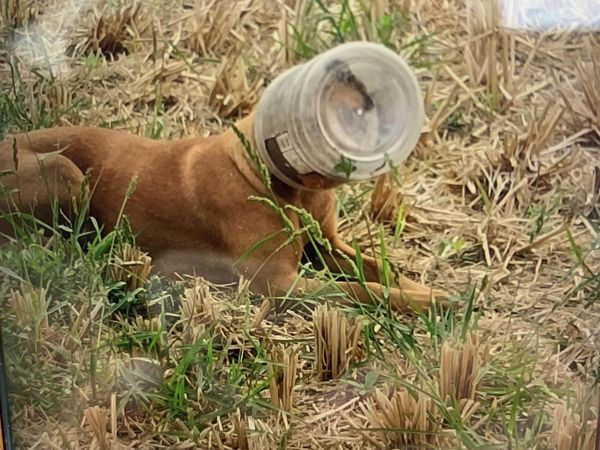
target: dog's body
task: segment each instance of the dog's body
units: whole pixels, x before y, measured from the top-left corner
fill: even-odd
[[[240,139],[232,130],[208,138],[186,139],[168,142],[151,140],[123,132],[103,129],[72,127],[36,131],[7,138],[0,146],[0,170],[15,169],[15,157],[18,162],[15,173],[1,179],[4,186],[17,192],[13,197],[19,208],[26,210],[35,207],[36,216],[48,219],[52,198],[58,198],[60,205],[66,208],[79,193],[85,174],[89,172],[91,190],[90,213],[108,229],[114,227],[134,179],[134,191],[125,204],[124,212],[137,237],[137,244],[151,255],[155,266],[163,272],[195,273],[220,279],[214,268],[229,268],[251,280],[252,291],[266,295],[281,296],[293,290],[314,290],[324,287],[308,279],[298,279],[297,272],[306,236],[290,241],[281,217],[270,206],[249,197],[272,197],[280,205],[292,205],[307,210],[320,225],[323,234],[335,251],[324,255],[326,263],[333,271],[351,273],[351,266],[341,253],[355,259],[355,251],[337,236],[335,194],[332,189],[296,190],[273,178],[272,193],[266,188]],[[362,260],[367,289],[356,282],[337,282],[337,288],[368,304],[383,293],[376,259],[364,256]],[[394,310],[404,309],[409,305],[426,308],[432,298],[432,290],[403,277],[398,282],[399,288],[390,288],[389,299]],[[236,124],[240,131],[253,142],[253,115]],[[299,217],[288,208],[285,212],[296,230],[300,228]]]

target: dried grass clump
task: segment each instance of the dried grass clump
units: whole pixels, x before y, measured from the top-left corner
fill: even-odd
[[[589,37],[587,43],[587,47],[590,58],[590,62],[583,62],[579,57],[575,64],[575,84],[567,79],[560,90],[561,95],[566,106],[570,114],[575,130],[579,131],[587,128],[594,131],[600,141],[600,50],[597,44],[593,44]],[[556,75],[555,76],[555,82],[558,83]]]
[[[499,95],[498,63],[497,59],[499,43],[498,30],[497,30],[499,14],[498,2],[493,0],[469,0],[467,4],[467,31],[472,43],[464,48],[465,67],[469,74],[469,79],[473,87],[484,84],[488,93],[494,95]]]
[[[228,415],[231,425],[231,431],[227,434],[228,448],[251,450],[267,450],[280,448],[279,442],[274,438],[278,433],[274,430],[279,430],[279,425],[277,418],[274,423],[268,424],[252,416],[248,416],[245,412],[238,409],[233,413]]]
[[[45,77],[35,77],[28,87],[27,97],[25,101],[27,109],[30,113],[30,121],[37,126],[46,126],[49,118],[52,125],[65,125],[68,120],[65,120],[65,112],[72,110],[73,105],[77,103],[77,91],[73,87],[71,78],[62,71],[69,72],[61,56],[57,56],[48,66],[42,57],[25,58],[28,60],[27,64],[31,64],[31,68],[39,69],[43,73],[48,68],[54,76],[60,76],[57,78],[49,79]]]
[[[12,0],[3,0],[0,4],[0,29],[5,27],[8,28],[20,28],[37,16],[39,6],[34,1]]]
[[[0,5],[0,27],[12,26],[13,27],[20,27],[21,25],[21,7],[21,0],[4,0]]]
[[[440,357],[440,366],[439,385],[441,398],[444,402],[448,397],[453,400],[475,400],[477,392],[479,374],[484,362],[483,350],[475,333],[467,334],[465,342],[457,346],[453,346],[447,341],[443,344]]]
[[[371,398],[360,406],[369,423],[370,428],[376,429],[378,433],[383,433],[386,444],[392,448],[431,449],[440,444],[440,426],[441,420],[437,415],[431,399],[419,390],[414,395],[405,390],[395,390],[389,397],[377,389]],[[376,440],[380,440],[378,435]]]
[[[29,335],[27,344],[33,352],[37,351],[39,344],[43,337],[45,332],[49,330],[48,309],[50,300],[47,294],[47,290],[43,288],[35,288],[29,285],[23,283],[20,290],[11,290],[8,295],[8,305],[15,317],[20,328]]]
[[[549,101],[541,112],[534,111],[523,132],[518,132],[508,129],[500,133],[500,139],[503,144],[501,148],[485,155],[483,160],[474,159],[471,163],[475,169],[469,174],[458,174],[459,178],[466,176],[465,185],[470,192],[481,197],[481,206],[498,213],[511,214],[518,211],[521,207],[530,205],[535,187],[539,190],[545,185],[549,187],[545,182],[552,176],[569,173],[579,162],[579,153],[575,151],[570,152],[562,158],[559,163],[542,161],[541,153],[560,123],[563,111]]]
[[[20,325],[24,327],[31,326],[48,326],[48,305],[47,290],[43,288],[37,289],[30,285],[23,283],[20,290],[10,290],[8,302]]]
[[[298,371],[298,350],[295,348],[290,349],[283,346],[276,346],[270,351],[269,363],[267,368],[270,381],[270,386],[271,402],[276,408],[280,408],[290,413],[293,406],[293,393],[296,382]]]
[[[158,317],[154,317],[150,319],[143,318],[143,317],[138,315],[133,318],[132,327],[132,331],[141,331],[157,333],[161,330],[161,322]]]
[[[403,198],[394,181],[393,177],[389,174],[385,174],[377,179],[371,198],[370,213],[373,220],[385,223],[390,223],[396,221],[398,209],[399,209]]]
[[[216,323],[217,319],[214,307],[214,298],[210,291],[209,285],[202,278],[195,278],[191,287],[186,289],[181,299],[180,308],[183,330],[181,337],[183,344],[193,344],[206,330],[206,328]]]
[[[107,437],[107,418],[105,412],[101,408],[94,406],[86,409],[84,413],[86,421],[90,428],[93,434],[93,441],[96,445],[92,444],[92,449],[96,446],[103,450],[109,450],[113,447],[109,443]]]
[[[233,428],[233,435],[231,438],[231,446],[236,449],[245,450],[249,450],[249,443],[247,431],[247,419],[246,414],[237,409],[235,413],[231,415],[232,422]]]
[[[113,260],[108,268],[108,277],[114,281],[126,283],[125,284],[128,291],[133,291],[143,286],[147,281],[149,277],[151,269],[151,258],[148,254],[143,252],[138,248],[126,243],[117,250]]]
[[[263,82],[262,78],[258,77],[252,81],[249,79],[247,67],[241,54],[232,51],[224,60],[218,72],[215,77],[215,82],[209,94],[208,103],[211,110],[221,118],[225,119],[245,115],[256,105]]]
[[[557,450],[594,450],[597,430],[595,421],[588,417],[582,417],[569,409],[564,401],[556,406],[553,414],[552,431],[552,440],[553,448]]]
[[[214,300],[208,284],[201,278],[194,279],[192,287],[185,289],[184,294],[182,298],[180,307],[183,318],[187,320],[189,324],[199,324],[197,323],[207,324],[215,321],[216,317],[213,307]]]
[[[313,314],[313,321],[315,345],[315,362],[318,378],[324,381],[338,378],[347,370],[349,366],[359,358],[359,341],[362,325],[360,319],[347,317],[344,313],[336,309],[331,309],[326,305],[319,305]]]
[[[516,207],[529,204],[531,200],[531,190],[530,185],[535,182],[541,182],[543,178],[551,174],[555,175],[560,171],[567,173],[573,168],[572,164],[577,161],[577,152],[573,152],[558,165],[551,166],[552,170],[541,167],[540,155],[559,124],[564,111],[549,102],[541,113],[535,112],[528,125],[525,133],[521,135],[508,131],[503,134],[504,146],[499,162],[499,171],[504,171],[511,175],[508,193],[507,210],[512,211]],[[499,202],[504,198],[498,198]]]
[[[201,55],[210,55],[227,53],[234,44],[229,41],[233,38],[238,41],[242,41],[241,34],[236,30],[241,21],[242,17],[252,2],[252,0],[239,0],[226,2],[221,0],[201,0],[191,21],[190,34],[183,40],[191,50]]]
[[[503,134],[504,141],[504,145],[502,157],[500,162],[504,169],[514,172],[518,178],[517,181],[521,181],[521,178],[529,174],[534,174],[540,171],[539,160],[540,152],[543,150],[556,129],[563,114],[562,110],[553,103],[555,102],[548,102],[542,112],[535,111],[527,126],[525,134],[518,135],[514,132],[507,132]]]
[[[151,21],[142,8],[141,3],[134,3],[134,4],[124,7],[112,13],[108,13],[105,8],[101,11],[94,11],[94,15],[92,28],[84,31],[84,37],[82,41],[75,45],[75,53],[81,53],[85,54],[99,50],[103,55],[112,57],[122,54],[127,54],[128,50],[125,41],[142,36],[144,32],[150,28]]]

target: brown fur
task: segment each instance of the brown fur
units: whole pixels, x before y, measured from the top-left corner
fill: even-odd
[[[36,131],[7,138],[0,146],[0,170],[14,169],[14,150],[18,159],[17,172],[1,179],[6,188],[19,190],[13,197],[20,209],[35,207],[35,215],[48,219],[50,200],[55,196],[65,209],[78,194],[84,175],[89,172],[93,192],[90,205],[91,214],[108,229],[114,227],[132,178],[137,178],[136,189],[123,210],[137,236],[137,245],[150,253],[157,268],[164,272],[192,272],[220,279],[221,269],[235,267],[235,272],[251,280],[252,291],[266,295],[283,296],[293,287],[295,292],[322,290],[324,286],[310,279],[297,279],[297,270],[306,238],[285,246],[288,236],[282,232],[282,219],[266,205],[249,199],[250,196],[269,196],[241,142],[232,130],[207,138],[183,139],[169,142],[152,140],[119,131],[77,127],[66,127]],[[340,253],[355,258],[354,250],[340,239],[337,233],[334,190],[299,191],[273,179],[273,190],[279,205],[289,204],[308,210],[319,223],[323,233],[335,250],[325,258],[331,270],[348,272],[352,269]],[[395,310],[404,310],[408,306],[426,309],[433,295],[444,295],[401,276],[397,288],[391,288],[388,299]],[[367,304],[383,294],[376,259],[363,256],[368,291],[356,282],[337,282],[337,287],[327,287],[327,291],[342,291]],[[252,141],[253,114],[236,124],[241,132]],[[249,254],[249,250],[258,242],[271,235],[275,236]],[[297,229],[300,225],[297,215],[288,211],[288,217]]]

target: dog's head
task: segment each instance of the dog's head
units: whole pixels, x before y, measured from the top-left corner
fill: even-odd
[[[322,109],[324,119],[337,134],[341,134],[349,125],[363,132],[367,130],[361,130],[360,116],[367,114],[373,110],[375,105],[364,84],[356,78],[348,66],[342,61],[334,60],[328,63],[326,70],[331,75],[321,89],[320,94],[322,104],[335,106]],[[339,174],[333,175],[329,169],[327,175],[311,168],[303,162],[299,156],[294,155],[293,144],[290,139],[289,133],[283,132],[265,140],[264,147],[265,159],[273,175],[281,181],[293,187],[308,190],[330,189],[351,181],[350,176],[354,168],[349,160],[345,160],[340,156],[340,161],[335,168]],[[322,154],[327,150],[316,146],[312,148],[302,148],[300,152],[307,156]]]
[[[255,135],[258,150],[273,175],[283,182],[297,189],[328,189],[347,182],[364,180],[376,177],[390,170],[393,165],[401,163],[416,146],[423,120],[423,107],[418,83],[407,64],[392,51],[376,44],[361,42],[341,45],[318,56],[313,60],[281,74],[268,87],[258,104],[255,125]]]

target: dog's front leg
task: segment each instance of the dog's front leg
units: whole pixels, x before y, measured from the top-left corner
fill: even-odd
[[[383,301],[388,301],[392,310],[399,312],[405,312],[411,310],[415,310],[424,311],[428,309],[432,299],[431,294],[425,296],[423,292],[406,291],[393,287],[386,288],[381,284],[377,282],[367,282],[363,283],[346,281],[325,282],[318,279],[303,279],[302,283],[299,283],[299,292],[310,292],[314,294],[329,296],[341,304],[350,305],[358,303],[366,305],[375,305]]]
[[[322,261],[331,272],[355,276],[355,264],[360,261],[361,276],[367,283],[379,283],[382,279],[380,265],[375,258],[363,254],[357,255],[356,250],[341,239],[338,233],[335,211],[335,192],[327,191],[318,195],[314,194],[309,198],[312,202],[309,208],[318,221],[324,237],[331,243],[332,252],[327,252],[319,248]],[[440,290],[435,290],[400,275],[394,280],[404,296],[411,296],[416,304],[425,302],[425,298],[429,302],[432,298],[447,297],[447,293]]]
[[[380,283],[376,282],[327,281],[318,278],[312,279],[299,277],[295,270],[291,269],[286,272],[276,271],[270,275],[268,281],[261,276],[253,280],[254,290],[267,296],[255,318],[253,327],[258,327],[274,307],[279,311],[284,310],[289,303],[288,297],[296,298],[308,296],[321,298],[326,297],[340,304],[349,305],[360,303],[367,305],[373,305],[384,301],[388,301],[392,310],[399,312],[405,312],[411,309],[423,311],[427,310],[432,300],[431,290],[424,290],[422,285],[420,290],[404,290],[394,287],[384,288]]]
[[[357,254],[355,249],[341,240],[337,234],[329,238],[332,246],[332,251],[326,260],[330,269],[334,267],[345,268],[349,268],[348,258],[354,261],[360,260],[362,263],[362,273],[368,285],[373,285],[373,289],[379,283],[382,278],[380,272],[380,266],[375,258],[367,255],[361,255],[357,259]],[[399,275],[396,281],[398,285],[399,293],[401,300],[395,299],[395,302],[399,304],[411,303],[417,306],[421,309],[430,303],[433,298],[447,298],[447,293],[437,289],[433,289],[417,282],[411,280],[403,275]],[[349,270],[344,273],[351,274]],[[381,290],[380,286],[375,290]],[[336,254],[336,251],[342,254]]]
[[[336,273],[341,273],[349,275],[355,275],[355,266],[360,260],[360,266],[358,268],[365,281],[370,282],[380,282],[381,276],[379,265],[375,258],[362,254],[358,255],[354,248],[344,242],[337,235],[329,239],[332,248],[332,252],[324,252],[323,259],[329,270]]]

